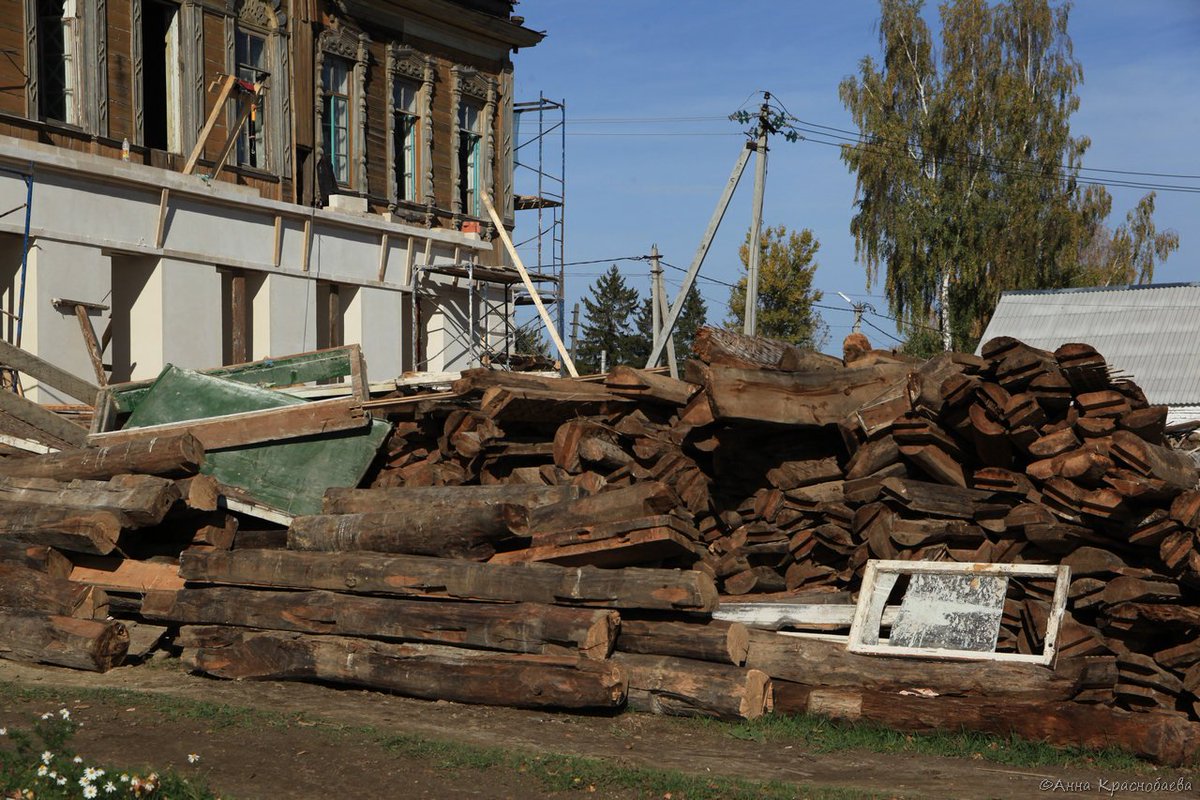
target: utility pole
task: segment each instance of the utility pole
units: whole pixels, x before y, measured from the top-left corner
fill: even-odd
[[[861,332],[861,325],[864,313],[869,310],[874,313],[875,309],[868,303],[855,303],[845,294],[838,290],[837,294],[851,306],[855,314],[855,319],[852,330],[853,334]]]
[[[759,277],[760,245],[763,199],[764,195],[768,146],[768,133],[773,130],[769,119],[770,111],[769,105],[770,93],[764,91],[758,119],[756,151],[757,155],[753,202],[744,317],[744,333],[748,336],[755,336],[757,328],[757,304]]]
[[[579,319],[580,307],[578,302],[573,306],[571,344],[570,353],[573,362],[577,357],[577,348],[579,332]]]
[[[651,272],[652,335],[656,342],[662,334],[662,322],[668,313],[659,252],[656,244],[653,243],[650,256]],[[678,378],[678,368],[676,358],[675,344],[672,336],[668,332],[666,346],[669,371],[673,378]],[[651,366],[658,367],[657,360]]]
[[[952,337],[950,325],[950,306],[949,302],[950,276],[949,270],[945,270],[942,276],[939,295],[939,310],[941,331],[944,351],[952,351]]]

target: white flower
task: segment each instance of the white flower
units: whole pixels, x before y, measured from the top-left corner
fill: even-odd
[[[51,718],[51,714],[47,712],[41,715],[41,720],[47,720]]]
[[[90,784],[83,789],[83,798],[94,798],[99,794],[96,786]]]
[[[84,771],[84,777],[87,781],[92,782],[96,780],[100,776],[98,771],[91,767],[87,767]]]
[[[41,755],[41,759],[44,764],[50,764],[53,758],[53,754],[49,751],[44,751]]]
[[[123,783],[128,783],[130,779],[128,774],[123,774],[119,776],[119,780]]]
[[[44,763],[37,768],[37,774],[39,777],[43,777],[47,775],[48,771],[48,768]]]
[[[95,770],[96,776],[97,778],[102,777],[106,774],[106,771],[102,769],[97,769]]]
[[[65,786],[67,783],[67,779],[65,776],[61,776],[56,779],[56,784],[60,786]]]
[[[70,714],[69,710],[65,708],[61,708],[59,712],[60,717],[65,720],[70,719]]]
[[[200,760],[200,756],[196,753],[188,754],[187,759],[189,763],[194,764]]]
[[[52,770],[53,771],[49,771],[48,776],[49,777],[53,779],[59,777],[57,772]]]
[[[0,727],[0,736],[4,736],[7,735],[7,728],[5,727]]]
[[[141,786],[141,780],[135,775],[130,781],[131,788],[136,789]]]
[[[78,783],[80,786],[85,788],[91,785],[92,782],[90,778],[85,775],[79,779]]]
[[[82,757],[77,755],[72,759],[73,763],[78,764],[82,763],[83,761]]]
[[[103,788],[106,793],[113,793],[117,791],[117,787],[111,780],[105,784]]]

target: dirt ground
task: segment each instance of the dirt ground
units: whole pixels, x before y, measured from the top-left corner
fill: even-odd
[[[37,715],[64,705],[84,724],[74,739],[75,749],[86,758],[133,768],[147,764],[203,777],[214,791],[238,798],[323,798],[335,795],[362,798],[548,798],[582,796],[621,800],[663,796],[640,788],[552,790],[537,776],[509,767],[439,769],[426,758],[360,740],[350,729],[369,726],[381,732],[412,734],[426,739],[508,749],[524,754],[567,754],[598,758],[617,765],[673,769],[700,776],[730,776],[795,784],[797,797],[806,797],[805,787],[841,788],[893,798],[1031,798],[1064,793],[1040,788],[1044,783],[1089,781],[1092,789],[1082,796],[1110,796],[1098,788],[1098,781],[1131,777],[1055,767],[1021,772],[984,761],[847,751],[817,754],[787,743],[738,740],[721,729],[689,721],[634,714],[587,716],[421,701],[372,692],[283,682],[223,682],[188,674],[175,663],[123,667],[102,675],[0,661],[0,681],[51,692],[55,701],[20,699],[0,693],[0,725],[24,726]],[[91,689],[123,689],[161,698],[177,698],[286,715],[303,714],[304,721],[286,725],[239,724],[165,714],[117,695],[79,693]],[[1170,780],[1185,772],[1166,770],[1152,776]],[[200,754],[199,763],[188,764],[188,753]],[[1200,775],[1188,775],[1200,787]]]

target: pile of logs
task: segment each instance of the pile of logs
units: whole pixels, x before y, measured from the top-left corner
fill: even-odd
[[[839,359],[714,329],[702,329],[681,379],[625,367],[582,381],[489,370],[468,370],[448,391],[374,401],[395,426],[363,488],[329,490],[321,514],[295,518],[286,530],[221,511],[196,471],[199,455],[167,465],[102,459],[104,470],[83,465],[95,450],[0,461],[0,503],[20,507],[1,531],[0,567],[26,576],[22,611],[0,589],[0,627],[17,632],[31,614],[47,620],[114,617],[172,635],[170,647],[200,672],[224,678],[310,679],[390,690],[417,697],[532,707],[644,709],[749,719],[774,709],[874,720],[901,728],[972,728],[1089,745],[1115,744],[1165,762],[1194,757],[1200,725],[1200,497],[1197,464],[1165,439],[1165,408],[1150,406],[1134,382],[1113,374],[1095,349],[1074,343],[1050,354],[1005,337],[986,343],[979,356],[950,352],[922,362],[860,347]],[[844,641],[781,634],[712,619],[718,600],[852,604],[869,559],[1069,565],[1072,577],[1055,665],[939,662],[848,653]],[[1049,587],[1027,580],[1006,598],[998,651],[1038,653],[1050,606]],[[59,645],[30,643],[0,656],[48,661]],[[60,548],[72,562],[51,567]]]

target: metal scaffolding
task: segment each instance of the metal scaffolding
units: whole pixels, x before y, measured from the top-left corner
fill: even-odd
[[[552,279],[555,284],[555,294],[553,298],[542,295],[544,301],[555,303],[555,321],[560,338],[565,337],[564,291],[565,287],[565,101],[552,101],[540,93],[536,101],[514,103],[514,210],[536,213],[536,228],[531,235],[515,243],[517,248],[531,247],[535,256],[529,272]],[[514,298],[515,305],[524,305],[530,301],[521,293]],[[528,219],[535,214],[529,213],[521,218]]]

